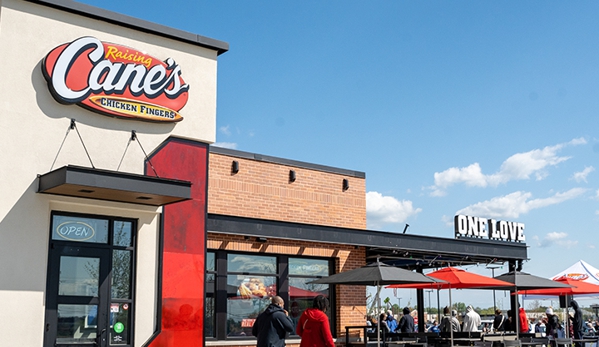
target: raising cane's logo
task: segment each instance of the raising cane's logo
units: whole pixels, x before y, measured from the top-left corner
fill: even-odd
[[[93,37],[83,37],[54,48],[43,60],[42,69],[53,97],[62,104],[75,104],[109,116],[125,118],[132,118],[156,122],[178,122],[184,118],[178,113],[187,103],[189,86],[181,77],[181,68],[170,58],[163,62],[156,58],[128,47],[103,42]]]
[[[588,276],[587,274],[579,273],[567,273],[569,274],[565,274],[564,276],[574,280],[585,280],[589,277]]]

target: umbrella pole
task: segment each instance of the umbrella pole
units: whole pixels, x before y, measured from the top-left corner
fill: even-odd
[[[452,305],[451,288],[449,284],[449,298],[450,316],[450,347],[453,347],[454,340],[453,339],[453,317],[452,312],[453,308]]]
[[[516,332],[516,338],[519,339],[520,325],[520,313],[519,315],[520,310],[518,296],[518,291],[516,286],[514,289],[515,290],[516,304],[516,312],[513,313],[515,322]]]
[[[375,312],[378,315],[377,320],[377,347],[380,347],[380,341],[381,337],[380,334],[381,328],[380,315],[378,311],[380,310],[381,305],[381,301],[380,296],[381,286],[377,284],[377,290],[376,301],[378,304],[378,306]]]
[[[437,289],[437,304],[438,308],[437,317],[437,321],[440,325],[442,319],[440,311],[440,291],[438,287]]]

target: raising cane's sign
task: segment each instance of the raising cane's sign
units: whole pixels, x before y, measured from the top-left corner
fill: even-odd
[[[181,77],[181,69],[171,57],[163,61],[129,47],[103,42],[93,37],[82,37],[54,48],[43,60],[42,69],[53,97],[62,104],[76,104],[108,116],[158,122],[178,122],[184,118],[178,113],[187,103],[189,86]]]

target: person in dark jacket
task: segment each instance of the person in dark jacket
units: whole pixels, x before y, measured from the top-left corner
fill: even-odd
[[[574,338],[578,340],[583,339],[584,331],[584,327],[583,314],[581,309],[578,304],[575,300],[571,300],[570,304],[569,306],[573,308],[574,312],[574,316],[570,316],[570,320],[572,321],[572,327]],[[575,345],[577,347],[582,347],[582,342],[576,342]]]
[[[400,320],[398,326],[398,330],[403,333],[409,333],[414,332],[414,320],[412,316],[410,314],[410,310],[408,307],[404,307],[403,311],[403,315]]]
[[[271,304],[258,316],[252,328],[252,335],[257,337],[257,347],[284,347],[286,334],[294,331],[294,325],[286,310],[283,309],[284,303],[283,299],[279,296],[274,296],[271,300]]]
[[[506,322],[507,320],[503,314],[502,316],[502,311],[496,308],[495,313],[495,317],[493,323],[493,331],[497,332],[501,332],[505,331]]]
[[[546,309],[547,323],[545,324],[546,328],[545,327],[546,336],[551,336],[553,339],[558,338],[558,330],[562,328],[561,327],[558,316],[554,314],[553,309],[550,307]]]

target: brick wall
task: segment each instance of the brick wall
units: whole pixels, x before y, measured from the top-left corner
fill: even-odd
[[[270,220],[357,229],[366,229],[365,178],[321,170],[233,156],[211,152],[209,159],[208,213]],[[208,249],[215,249],[272,254],[278,254],[335,258],[336,272],[348,271],[365,265],[365,251],[363,247],[357,248],[350,245],[340,245],[269,238],[266,243],[258,243],[246,240],[241,236],[208,232]],[[336,299],[336,322],[338,343],[344,341],[345,325],[364,325],[366,288],[362,286],[337,286]],[[233,174],[231,168],[234,160],[239,163],[239,172]],[[295,170],[296,180],[290,183],[289,170]],[[343,179],[348,179],[349,189],[343,190]],[[299,346],[288,341],[287,346]],[[241,343],[235,346],[245,346]],[[228,347],[232,343],[227,341]]]
[[[363,247],[356,248],[348,245],[335,245],[301,241],[274,239],[269,238],[266,243],[260,243],[249,240],[245,240],[243,236],[214,233],[208,233],[208,239],[207,246],[209,250],[220,250],[250,252],[259,253],[325,257],[336,258],[336,272],[348,271],[365,265],[365,251]],[[336,298],[336,313],[337,339],[339,343],[344,341],[345,326],[366,324],[364,318],[366,310],[365,302],[366,286],[348,286],[342,285],[337,287]],[[287,346],[299,346],[287,343]]]
[[[236,157],[210,152],[209,167],[208,212],[210,213],[252,218],[351,228],[366,229],[365,179],[326,172]],[[234,175],[231,171],[232,160],[239,161],[239,172]],[[289,182],[289,170],[296,171],[296,182]],[[343,178],[349,181],[349,189],[344,191],[342,187]]]

